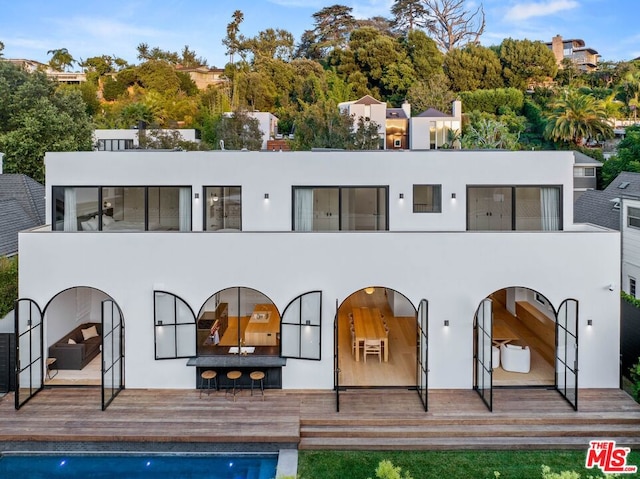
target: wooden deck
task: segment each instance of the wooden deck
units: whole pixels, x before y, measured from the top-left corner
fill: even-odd
[[[296,445],[301,449],[472,449],[568,448],[586,449],[591,438],[611,439],[634,448],[640,447],[640,406],[621,390],[580,390],[580,411],[576,412],[554,391],[541,389],[503,389],[494,391],[494,412],[489,412],[473,390],[434,390],[429,393],[429,412],[422,411],[417,392],[397,389],[351,390],[341,393],[341,413],[335,413],[335,394],[330,391],[266,390],[265,402],[243,390],[235,403],[222,392],[202,396],[195,390],[124,390],[105,411],[100,410],[99,390],[91,388],[53,388],[42,391],[19,411],[14,410],[12,393],[0,399],[0,442],[123,442],[166,443],[262,443]]]

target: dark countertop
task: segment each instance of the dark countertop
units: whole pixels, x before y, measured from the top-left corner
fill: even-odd
[[[267,367],[281,367],[286,365],[286,358],[282,358],[278,356],[265,356],[250,354],[243,356],[236,354],[229,354],[225,355],[216,355],[193,357],[188,360],[187,366],[202,367],[217,367],[221,368],[234,367],[238,368]]]

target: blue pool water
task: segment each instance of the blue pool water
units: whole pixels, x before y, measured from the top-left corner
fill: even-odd
[[[59,478],[71,479],[76,478],[103,478],[136,479],[140,478],[169,479],[274,479],[276,474],[277,455],[218,456],[188,455],[77,455],[56,454],[46,455],[8,455],[0,456],[0,478],[40,479]]]

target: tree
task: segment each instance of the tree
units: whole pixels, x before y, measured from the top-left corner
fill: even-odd
[[[432,107],[443,112],[450,112],[452,104],[456,97],[454,93],[449,88],[449,81],[446,75],[439,73],[426,80],[415,82],[409,89],[407,95],[407,100],[411,105],[415,112],[422,112]]]
[[[357,24],[355,19],[351,14],[353,8],[336,4],[322,9],[312,15],[314,22],[314,30],[313,28],[314,41],[324,53],[323,56],[333,49],[346,47],[349,36]]]
[[[398,37],[397,33],[393,27],[392,21],[387,18],[380,16],[375,16],[370,18],[364,19],[356,19],[356,28],[370,27],[376,30],[382,34],[392,37]]]
[[[517,149],[518,141],[518,136],[508,130],[507,126],[496,120],[488,118],[482,118],[479,120],[469,125],[464,132],[462,138],[462,148],[467,149],[504,149],[513,150]]]
[[[503,84],[500,61],[496,53],[492,49],[477,45],[469,45],[462,49],[454,49],[448,52],[445,56],[443,68],[445,73],[448,77],[453,91],[472,91],[478,89],[502,88]]]
[[[197,56],[196,51],[189,50],[189,46],[185,45],[180,55],[179,63],[184,67],[188,68],[205,67],[207,66],[207,60],[202,57]]]
[[[11,258],[7,257],[0,257],[0,318],[2,318],[8,314],[14,307],[14,302],[18,297],[18,257],[16,256]]]
[[[218,142],[222,141],[223,149],[234,150],[240,150],[244,149],[251,150],[260,150],[262,145],[262,133],[259,127],[259,122],[257,119],[250,117],[244,111],[238,110],[231,115],[223,116],[220,121],[216,126],[216,135]]]
[[[304,110],[296,115],[295,122],[295,138],[291,147],[296,150],[309,150],[313,148],[334,148],[347,149],[352,143],[352,128],[354,119],[345,112],[340,112],[335,103],[329,100],[322,100],[312,104],[304,106]]]
[[[293,57],[295,41],[293,35],[289,31],[282,29],[275,29],[269,28],[259,32],[257,36],[246,41],[246,48],[250,50],[253,54],[254,59],[254,63],[267,59],[277,59],[285,61],[290,61]]]
[[[626,128],[625,137],[618,145],[616,155],[605,161],[602,168],[603,187],[605,187],[619,175],[622,171],[635,172],[640,172],[640,126],[632,126]]]
[[[482,4],[473,12],[465,10],[465,0],[422,0],[427,11],[426,18],[426,28],[444,53],[470,44],[478,44],[480,35],[484,32],[485,24],[485,16]]]
[[[245,39],[239,32],[240,25],[244,20],[244,13],[240,10],[235,10],[232,16],[232,21],[227,26],[227,36],[222,40],[222,44],[227,47],[226,53],[229,55],[229,63],[234,63],[235,54],[240,51]]]
[[[0,41],[0,57],[4,56],[3,55],[3,51],[5,47],[4,43]]]
[[[4,152],[4,171],[8,173],[23,173],[40,182],[44,182],[44,154],[48,151],[91,151],[93,126],[87,113],[87,107],[83,101],[81,93],[76,89],[56,89],[56,85],[41,72],[28,73],[13,65],[6,62],[0,62],[0,108],[0,151]]]
[[[179,64],[180,60],[179,53],[163,50],[158,47],[149,48],[148,44],[144,43],[140,43],[137,47],[138,53],[138,59],[146,62],[151,61],[163,61],[173,65]]]
[[[421,30],[414,30],[409,32],[404,41],[404,46],[414,68],[417,80],[425,80],[432,76],[443,72],[442,65],[444,60],[444,56],[438,49],[437,44]]]
[[[49,62],[50,67],[58,71],[64,71],[72,66],[76,61],[68,51],[66,48],[61,48],[47,51],[47,54],[52,56]]]
[[[380,148],[380,142],[379,125],[374,121],[360,117],[357,119],[357,127],[353,137],[353,149],[358,150],[376,150]]]
[[[426,27],[425,19],[427,15],[427,10],[423,4],[423,0],[394,0],[391,10],[391,14],[393,15],[393,25],[396,29],[404,34],[408,34],[412,32],[417,28]]]
[[[532,83],[540,83],[555,77],[557,70],[556,60],[551,50],[543,43],[539,41],[521,40],[515,40],[508,38],[501,43],[499,50],[499,55],[503,70],[503,75],[508,86],[524,90]]]
[[[608,116],[602,102],[597,100],[593,96],[583,94],[574,89],[564,90],[561,96],[551,103],[550,108],[546,115],[548,121],[545,131],[545,136],[555,141],[560,141],[580,146],[588,139],[602,140],[613,137],[613,131],[611,126],[608,122]]]

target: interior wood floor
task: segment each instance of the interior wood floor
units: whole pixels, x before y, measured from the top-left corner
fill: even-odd
[[[388,386],[416,386],[416,317],[394,317],[385,296],[385,290],[381,288],[376,288],[373,294],[369,295],[362,291],[356,293],[348,298],[339,309],[338,318],[340,386],[367,386],[371,387]],[[378,357],[370,357],[365,364],[361,353],[360,361],[356,362],[352,352],[348,315],[354,307],[361,307],[378,308],[385,317],[389,330],[389,362],[379,362]]]
[[[52,373],[56,375],[52,379],[48,379],[45,375],[45,385],[49,386],[60,385],[84,385],[101,386],[101,364],[102,358],[100,352],[87,366],[81,370],[58,370],[58,374],[55,374],[55,368]]]
[[[493,374],[493,386],[553,386],[555,383],[555,368],[554,364],[547,361],[543,357],[536,349],[541,346],[541,340],[530,330],[518,318],[514,316],[498,302],[494,300],[493,305],[493,316],[506,322],[509,327],[518,335],[520,343],[528,345],[531,351],[531,367],[529,373],[519,373],[506,371],[500,367],[494,369]]]

